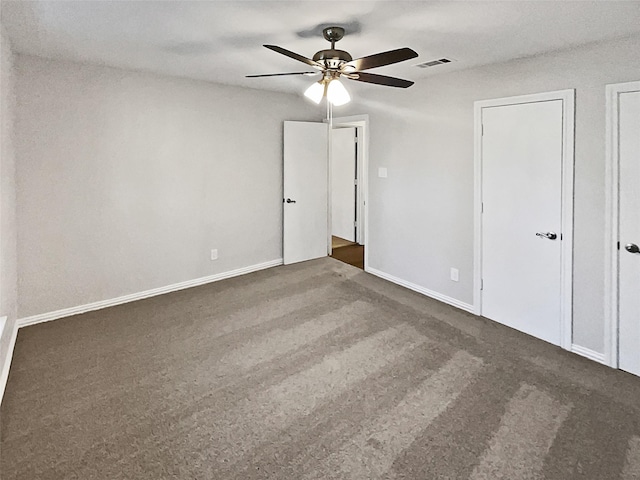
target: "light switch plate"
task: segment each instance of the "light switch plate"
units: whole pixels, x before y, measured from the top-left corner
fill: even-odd
[[[450,275],[451,280],[457,282],[459,281],[459,270],[455,268],[451,268]]]
[[[387,178],[387,168],[385,167],[379,167],[378,170],[378,177],[381,178]]]

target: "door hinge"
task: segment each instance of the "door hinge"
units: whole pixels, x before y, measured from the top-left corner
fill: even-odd
[[[618,240],[617,245],[617,249],[620,250],[620,243]]]
[[[485,135],[484,134],[484,124],[481,124],[481,136]]]
[[[357,228],[358,224],[356,220],[354,223],[354,227]]]
[[[358,179],[356,179],[358,178],[354,179],[354,185],[356,185],[357,187],[358,183]]]
[[[480,291],[481,290],[483,290],[483,279],[481,279]]]
[[[481,202],[481,213],[484,213],[484,204],[485,203]]]

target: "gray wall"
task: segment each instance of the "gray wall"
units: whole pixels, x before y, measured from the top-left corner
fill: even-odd
[[[13,116],[15,100],[14,93],[14,83],[13,56],[4,31],[0,30],[0,316],[7,316],[7,323],[0,339],[0,370],[2,372],[17,314],[16,231],[15,198],[15,169],[13,139]]]
[[[338,115],[369,113],[371,123],[370,212],[369,263],[371,267],[469,304],[473,303],[473,101],[572,88],[576,89],[575,176],[574,319],[574,343],[598,352],[603,352],[604,240],[605,84],[640,80],[640,36],[475,69],[434,76],[420,81],[407,90],[348,84],[353,96],[358,102]],[[449,267],[460,268],[460,280],[457,284],[449,279]],[[388,179],[377,178],[378,166],[388,167]]]
[[[285,119],[320,119],[321,111],[308,109],[299,97],[246,90],[83,65],[18,57],[17,159],[18,165],[19,313],[22,317],[152,288],[278,258],[281,253],[281,121]],[[570,88],[576,88],[574,308],[574,343],[603,353],[605,84],[640,79],[640,36],[475,69],[428,77],[406,91],[348,82],[355,101],[350,107],[336,109],[336,117],[368,112],[371,120],[370,215],[369,261],[372,267],[463,302],[472,303],[473,245],[473,101]],[[219,262],[208,261],[210,247],[221,249]],[[449,281],[449,267],[460,269],[460,282]],[[377,179],[378,166],[388,167],[388,179]]]
[[[321,120],[322,110],[309,107],[299,95],[277,94],[68,62],[60,62],[18,55],[16,59],[17,91],[16,123],[19,316],[24,317],[147,290],[281,258],[282,200],[282,120]],[[210,249],[219,250],[219,261],[210,261]]]

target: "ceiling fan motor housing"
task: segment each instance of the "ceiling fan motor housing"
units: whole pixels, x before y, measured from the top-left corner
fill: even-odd
[[[330,49],[318,51],[313,57],[313,60],[325,64],[328,68],[335,69],[339,68],[342,64],[347,62],[352,61],[352,56],[347,52],[342,50]]]

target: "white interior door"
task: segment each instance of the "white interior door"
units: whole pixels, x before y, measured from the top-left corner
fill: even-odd
[[[482,202],[481,227],[481,269],[482,275],[481,308],[482,315],[503,324],[557,345],[561,344],[562,197],[563,159],[563,100],[548,100],[488,107],[482,108],[481,179]]]
[[[619,205],[619,238],[620,244],[619,259],[619,368],[640,376],[640,170],[640,82],[638,82],[637,90],[621,92],[618,97]]]
[[[332,235],[354,242],[356,241],[356,212],[357,208],[356,197],[356,133],[355,127],[333,129],[331,144],[332,148],[331,161],[332,168],[331,177],[331,193],[332,197],[331,208],[331,231]]]
[[[289,264],[326,256],[327,252],[328,224],[328,195],[327,191],[328,157],[327,145],[328,125],[323,123],[284,121],[283,168],[283,264]]]

